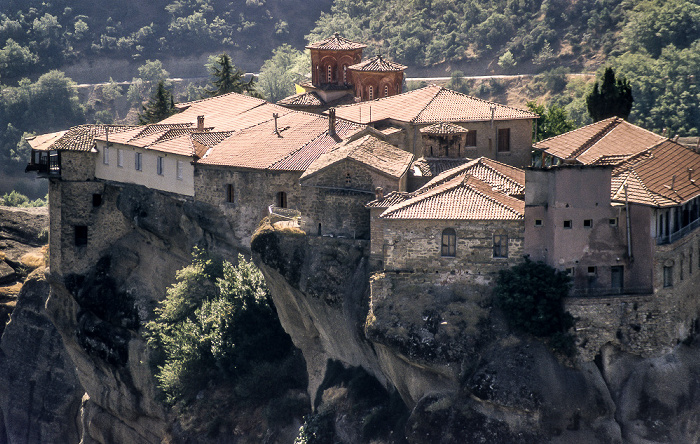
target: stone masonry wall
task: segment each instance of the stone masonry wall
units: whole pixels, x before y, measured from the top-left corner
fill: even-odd
[[[384,243],[386,251],[384,258],[384,270],[451,270],[464,269],[475,274],[491,274],[500,269],[509,267],[522,260],[523,237],[524,227],[522,221],[443,221],[421,220],[384,220]],[[446,228],[455,228],[457,240],[455,257],[441,257],[442,231]],[[495,234],[508,236],[508,258],[493,258],[493,238]]]

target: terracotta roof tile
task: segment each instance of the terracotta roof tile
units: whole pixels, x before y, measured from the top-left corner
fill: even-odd
[[[349,66],[348,69],[358,71],[385,72],[403,71],[407,69],[407,66],[403,65],[384,59],[380,54],[365,61]]]
[[[93,149],[95,140],[105,135],[107,128],[109,131],[110,139],[118,134],[132,130],[139,127],[120,125],[80,125],[61,132],[37,137],[41,143],[39,147],[34,149],[46,150],[69,151],[89,151]],[[29,145],[32,146],[32,141]]]
[[[287,97],[276,102],[279,105],[286,106],[309,107],[323,106],[325,102],[316,92],[310,91],[312,92],[307,92],[290,96]]]
[[[525,184],[525,174],[524,170],[484,157],[481,157],[470,161],[460,166],[453,168],[442,173],[423,186],[418,192],[424,192],[453,179],[458,176],[471,175],[488,184],[501,192],[510,196],[520,196],[524,194]]]
[[[648,151],[625,162],[618,166],[613,172],[611,187],[611,197],[614,201],[625,202],[624,185],[628,185],[627,194],[630,202],[659,207],[676,206],[700,196],[700,154],[673,141],[666,140]]]
[[[65,134],[69,130],[66,130],[57,132],[38,135],[29,137],[24,138],[34,151],[46,151],[50,150],[52,145]]]
[[[431,124],[443,122],[457,122],[486,121],[491,119],[493,110],[493,118],[498,120],[533,119],[538,116],[528,111],[506,106],[476,98],[435,85],[397,95],[359,103],[337,107],[336,112],[337,116],[354,122],[365,123],[389,119],[417,124]]]
[[[229,166],[260,169],[280,169],[296,171],[302,171],[321,154],[344,137],[359,130],[361,126],[348,122],[342,123],[339,118],[336,122],[337,137],[328,136],[328,117],[302,112],[290,112],[279,117],[277,123],[278,133],[275,133],[275,121],[267,121],[235,133],[212,148],[205,157],[200,160],[200,164]]]
[[[471,159],[465,158],[424,158],[422,157],[415,160],[411,168],[411,175],[419,177],[435,177],[444,172],[445,171],[452,169],[471,161]]]
[[[348,50],[361,49],[366,47],[367,45],[355,42],[341,36],[336,32],[334,35],[323,40],[309,44],[306,48],[309,49],[318,49],[341,50]]]
[[[321,156],[308,167],[299,180],[305,180],[332,165],[345,159],[350,159],[391,177],[400,178],[407,170],[413,159],[413,155],[369,134],[354,140],[350,140],[339,144]]]
[[[493,189],[490,185],[472,176],[463,177],[459,176],[441,185],[395,205],[383,212],[380,217],[384,219],[418,219],[441,220],[521,220],[524,216],[524,201],[513,198]]]
[[[425,127],[420,129],[420,132],[424,134],[461,134],[468,133],[467,129],[461,126],[454,124],[445,122],[441,122],[436,124]]]
[[[380,199],[376,199],[367,203],[364,207],[371,208],[376,208],[385,209],[402,202],[414,196],[412,193],[396,191],[392,191]]]
[[[536,143],[534,147],[554,157],[564,160],[575,160],[583,164],[611,164],[648,149],[666,139],[656,134],[618,118],[613,117]]]

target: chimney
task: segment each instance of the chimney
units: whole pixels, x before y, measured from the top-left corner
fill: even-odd
[[[680,134],[676,134],[673,139],[674,142],[677,142],[680,136],[678,135]]]
[[[688,168],[688,179],[692,184],[694,181],[692,176],[693,174],[693,168]]]
[[[495,104],[490,107],[491,115],[491,120],[490,118],[491,127],[493,127],[495,114],[496,108]]]
[[[328,111],[328,121],[329,127],[328,132],[329,136],[335,136],[336,134],[336,130],[335,126],[336,120],[336,112],[335,108],[330,108]]]
[[[280,135],[278,127],[278,119],[279,115],[277,113],[273,113],[274,122],[275,126],[275,132],[279,137]]]
[[[673,175],[672,177],[671,190],[674,190],[675,186],[676,175]]]
[[[384,196],[382,187],[376,187],[375,190],[375,197],[377,200],[382,199],[383,199]]]
[[[199,130],[203,130],[204,128],[204,117],[205,116],[201,115],[197,117],[197,129]]]

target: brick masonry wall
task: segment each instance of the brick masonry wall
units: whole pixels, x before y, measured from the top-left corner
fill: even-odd
[[[385,249],[384,262],[384,270],[454,270],[467,269],[474,274],[494,274],[498,270],[512,266],[522,259],[524,226],[522,221],[442,221],[420,220],[383,220]],[[455,257],[441,257],[442,231],[446,228],[455,228],[457,241]],[[493,234],[508,235],[508,258],[493,258]]]

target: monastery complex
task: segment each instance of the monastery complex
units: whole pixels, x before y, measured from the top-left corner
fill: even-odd
[[[533,144],[534,113],[461,94],[435,85],[402,93],[405,66],[378,57],[362,60],[363,45],[336,35],[310,46],[312,79],[301,87],[306,91],[274,103],[234,93],[176,105],[178,113],[156,124],[141,126],[85,125],[31,139],[32,157],[27,169],[49,179],[51,268],[62,273],[83,271],[127,228],[113,225],[110,216],[116,198],[105,195],[107,187],[141,186],[181,200],[193,201],[225,215],[238,242],[246,249],[261,219],[270,215],[281,223],[296,225],[308,235],[365,243],[373,271],[372,292],[380,292],[394,280],[419,279],[432,285],[462,287],[468,294],[488,291],[498,271],[519,263],[526,256],[569,273],[574,285],[566,307],[577,318],[576,333],[585,360],[609,341],[642,356],[669,349],[695,331],[700,311],[696,290],[700,276],[700,153],[615,117]]]

